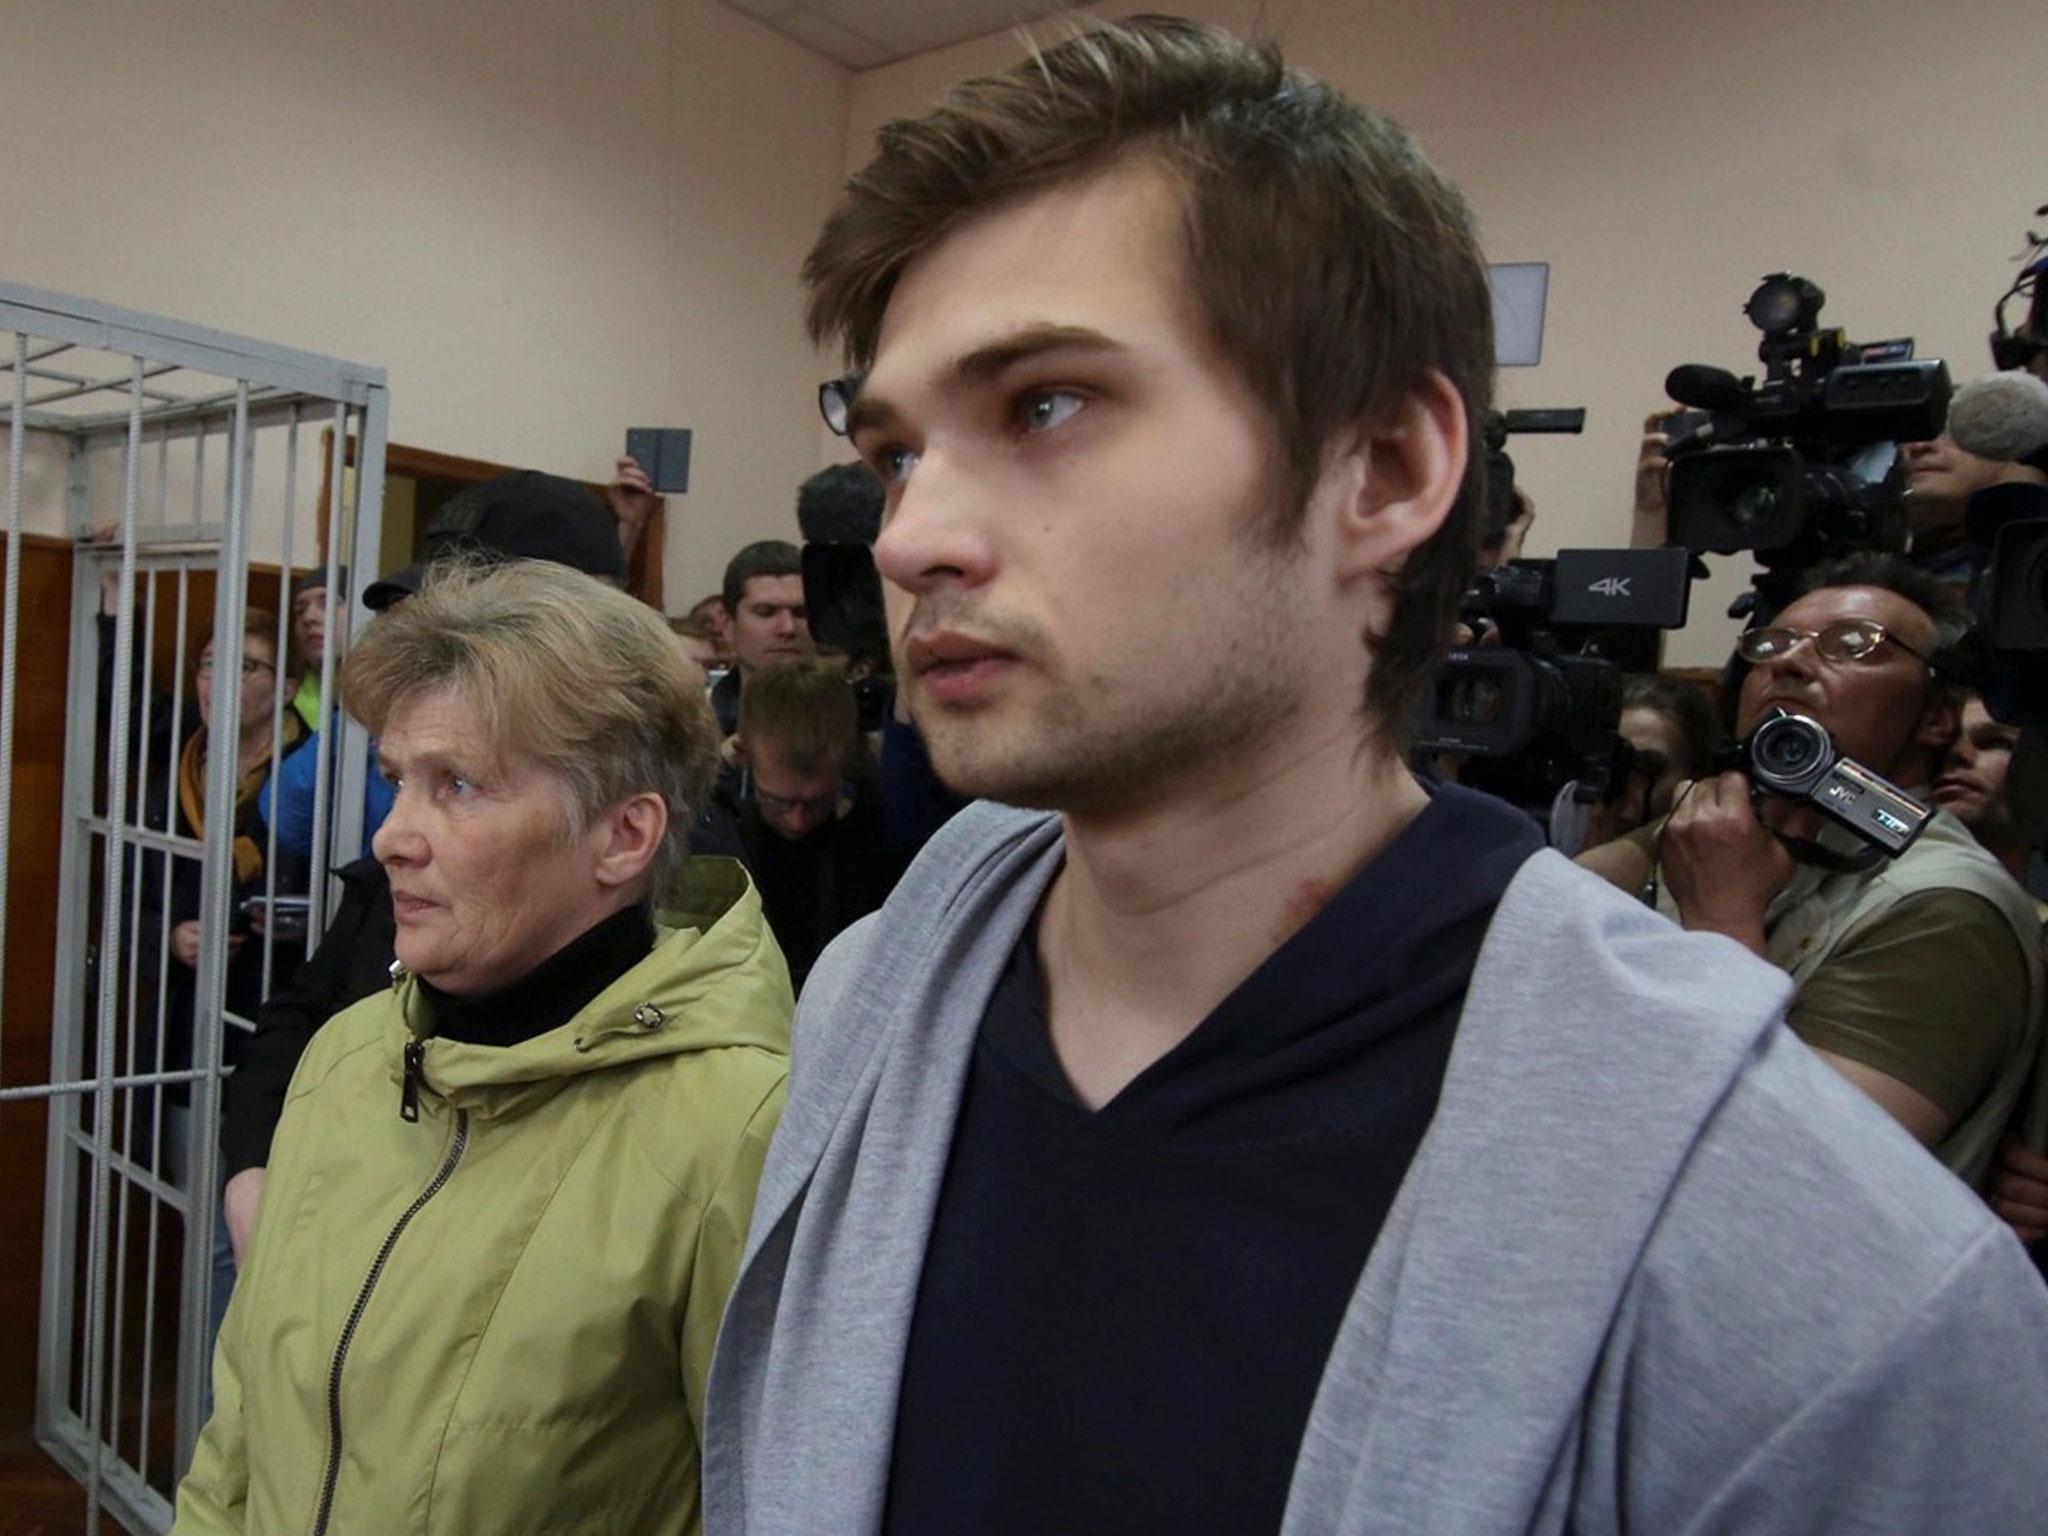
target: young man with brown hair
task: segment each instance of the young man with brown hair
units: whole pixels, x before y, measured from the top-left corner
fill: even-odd
[[[695,846],[739,858],[756,880],[768,919],[799,991],[825,945],[856,920],[879,908],[900,876],[906,861],[887,841],[873,772],[859,734],[855,697],[843,666],[811,660],[772,662],[751,671],[740,695],[736,749],[745,787],[734,800],[723,787],[701,829]]]
[[[826,951],[798,1010],[791,1101],[768,1163],[714,1376],[704,1504],[711,1536],[914,1536],[942,1532],[1404,1533],[2018,1529],[2039,1505],[2048,1405],[2048,1308],[2008,1232],[1780,1026],[1786,980],[1724,938],[1688,936],[1550,853],[1511,811],[1452,785],[1428,791],[1405,770],[1398,722],[1431,673],[1473,567],[1477,492],[1470,424],[1491,394],[1486,276],[1463,201],[1396,127],[1256,49],[1193,23],[1149,18],[1095,29],[885,130],[808,260],[814,334],[842,340],[854,372],[827,395],[890,498],[878,544],[901,685],[941,774],[956,790],[1036,810],[968,809],[933,839],[884,909]]]

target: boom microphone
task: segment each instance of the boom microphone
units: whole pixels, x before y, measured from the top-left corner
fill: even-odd
[[[2048,383],[2025,372],[2000,372],[1976,380],[1957,389],[1947,413],[1946,433],[1960,450],[1996,462],[2018,462],[2048,473]]]
[[[1673,369],[1667,376],[1665,388],[1669,397],[1685,406],[1717,412],[1738,410],[1748,402],[1749,392],[1742,379],[1725,369],[1703,364],[1685,364]]]

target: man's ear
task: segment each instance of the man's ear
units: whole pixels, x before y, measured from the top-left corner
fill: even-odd
[[[1944,754],[1951,748],[1960,732],[1961,705],[1950,688],[1938,686],[1930,689],[1912,738],[1912,744]]]
[[[751,760],[744,736],[737,731],[725,741],[724,754],[727,761],[736,766],[745,767],[750,766]]]
[[[1439,532],[1464,483],[1472,431],[1462,398],[1446,376],[1432,368],[1385,422],[1375,428],[1361,426],[1329,457],[1317,493],[1334,495],[1339,580],[1398,571],[1411,552]]]
[[[668,808],[661,795],[648,791],[633,796],[603,813],[595,876],[599,885],[613,888],[631,884],[644,874],[662,845],[668,826]]]

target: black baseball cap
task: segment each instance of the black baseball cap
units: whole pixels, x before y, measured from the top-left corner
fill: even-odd
[[[327,587],[327,573],[324,564],[300,573],[294,577],[289,590],[290,597],[293,601],[310,591],[325,591]],[[348,569],[344,566],[339,568],[337,576],[338,590],[345,593],[349,586]]]
[[[364,593],[364,605],[376,612],[419,590],[429,567],[438,560],[466,556],[490,561],[549,560],[622,585],[627,576],[624,555],[613,515],[587,487],[566,478],[524,469],[464,488],[436,512],[420,539],[419,556],[412,564],[371,584]]]

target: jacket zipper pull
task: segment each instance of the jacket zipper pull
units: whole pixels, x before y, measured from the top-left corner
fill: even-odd
[[[419,1088],[422,1080],[423,1044],[416,1039],[408,1042],[404,1048],[404,1069],[400,1113],[403,1120],[410,1123],[418,1122],[419,1116]]]

